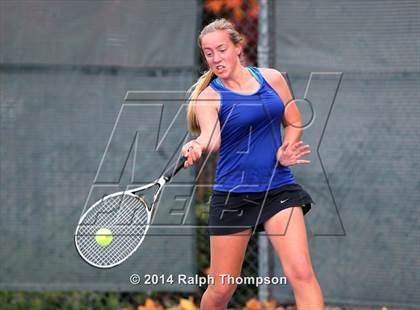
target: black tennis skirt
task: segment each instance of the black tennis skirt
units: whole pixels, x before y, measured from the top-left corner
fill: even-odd
[[[304,216],[311,208],[311,204],[315,203],[307,192],[298,184],[294,183],[272,189],[267,192],[249,192],[241,193],[213,191],[210,203],[208,227],[208,231],[209,235],[227,235],[239,232],[244,231],[250,228],[254,231],[258,232],[264,230],[263,223],[280,211],[290,207],[294,207],[298,206],[302,207]]]

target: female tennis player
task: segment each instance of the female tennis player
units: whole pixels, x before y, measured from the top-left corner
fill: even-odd
[[[304,216],[310,209],[313,202],[310,196],[295,180],[289,166],[309,163],[303,156],[310,153],[309,146],[302,143],[301,115],[293,100],[287,83],[279,71],[268,68],[244,67],[240,60],[242,49],[241,37],[230,22],[224,19],[218,19],[203,28],[198,39],[198,44],[207,62],[208,69],[193,86],[188,108],[188,124],[191,132],[199,136],[184,145],[181,152],[187,157],[185,168],[198,161],[204,152],[219,152],[219,156],[211,199],[209,219],[210,251],[211,258],[210,275],[216,282],[209,284],[201,300],[201,310],[225,309],[237,286],[236,281],[227,281],[223,274],[231,275],[235,279],[240,276],[246,248],[251,234],[255,231],[265,230],[281,262],[285,274],[293,289],[297,307],[301,310],[315,310],[324,308],[322,292],[313,269],[308,246]],[[281,135],[281,123],[284,127],[283,142]]]

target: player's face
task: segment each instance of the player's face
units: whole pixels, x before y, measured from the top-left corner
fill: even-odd
[[[227,78],[236,66],[240,62],[239,55],[241,48],[239,45],[235,46],[227,34],[223,31],[214,31],[203,36],[201,40],[201,46],[205,57],[210,69],[218,76],[222,78]]]

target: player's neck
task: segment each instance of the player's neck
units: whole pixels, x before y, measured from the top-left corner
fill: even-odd
[[[222,83],[229,89],[241,91],[246,90],[246,86],[247,86],[251,78],[253,78],[253,77],[246,67],[239,65],[232,73],[230,78],[226,80],[222,80]]]

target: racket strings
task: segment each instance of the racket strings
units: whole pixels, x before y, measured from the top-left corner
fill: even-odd
[[[84,216],[76,232],[75,239],[79,252],[87,261],[96,266],[101,267],[108,267],[119,263],[131,255],[142,241],[147,231],[150,218],[145,201],[135,195],[127,194],[110,197],[102,200]],[[99,245],[96,240],[96,234],[100,228],[108,228],[112,233],[112,240],[110,244],[106,246]]]

